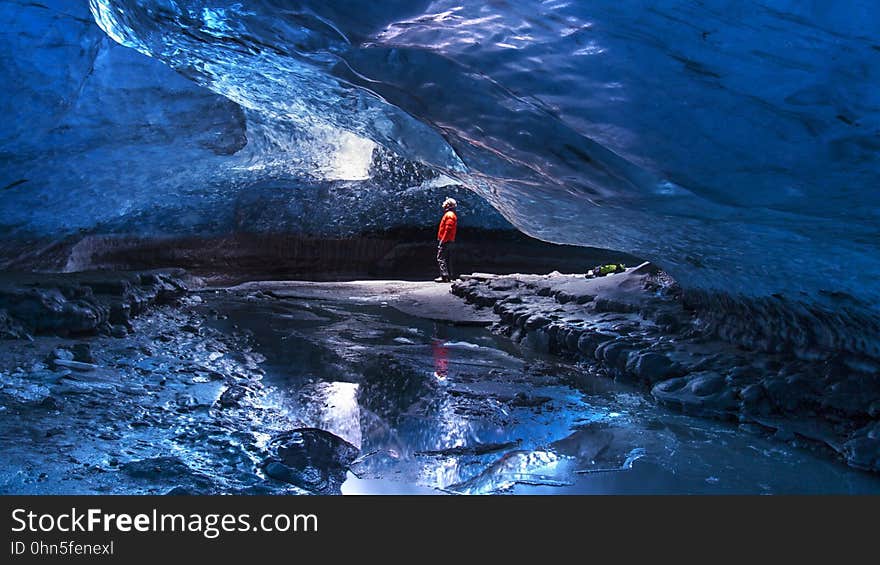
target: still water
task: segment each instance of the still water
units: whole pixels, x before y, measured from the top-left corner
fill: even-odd
[[[236,325],[252,332],[256,350],[265,357],[267,401],[287,419],[327,430],[357,446],[362,451],[342,487],[343,494],[412,493],[612,494],[671,493],[880,493],[880,477],[848,468],[823,449],[804,443],[767,437],[761,429],[677,414],[655,404],[644,391],[594,375],[589,366],[576,366],[529,352],[484,328],[452,326],[403,314],[381,301],[342,297],[329,300],[224,301],[223,308],[229,318],[218,325]]]

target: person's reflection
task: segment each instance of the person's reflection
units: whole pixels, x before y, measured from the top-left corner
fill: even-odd
[[[443,335],[445,327],[436,323],[434,325],[434,337],[432,340],[432,351],[435,371],[434,374],[438,381],[445,381],[448,374],[448,356],[449,352]]]

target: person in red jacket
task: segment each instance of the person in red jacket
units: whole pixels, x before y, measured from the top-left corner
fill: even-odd
[[[457,227],[457,216],[455,212],[457,204],[455,200],[451,198],[446,198],[443,203],[444,214],[440,222],[438,230],[438,242],[437,261],[440,272],[440,277],[436,278],[434,282],[450,282],[452,277],[451,258],[451,248],[455,240]]]

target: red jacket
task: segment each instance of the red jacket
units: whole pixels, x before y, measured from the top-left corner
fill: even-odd
[[[448,210],[443,216],[440,222],[438,230],[438,240],[442,242],[455,242],[457,223],[457,217],[454,211]]]

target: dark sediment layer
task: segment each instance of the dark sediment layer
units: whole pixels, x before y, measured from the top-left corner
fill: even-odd
[[[340,280],[360,278],[405,278],[430,279],[436,275],[436,233],[431,229],[397,229],[385,233],[343,238],[324,238],[292,234],[240,233],[215,237],[173,237],[81,236],[59,241],[10,241],[0,244],[0,267],[7,270],[67,272],[89,270],[134,270],[182,268],[196,275],[227,280],[303,279],[308,280]],[[525,272],[547,273],[557,269],[583,271],[597,263],[622,261],[633,265],[636,259],[626,254],[599,249],[545,243],[511,231],[468,229],[456,242],[453,265],[457,272],[488,270],[498,273]]]
[[[539,350],[584,361],[587,369],[615,379],[644,384],[658,402],[689,413],[756,424],[786,440],[796,435],[823,443],[842,456],[851,467],[880,472],[880,363],[865,345],[874,334],[853,340],[839,328],[843,318],[839,315],[829,337],[822,324],[809,325],[809,320],[831,320],[833,315],[818,309],[799,319],[794,311],[765,303],[722,310],[698,309],[665,274],[645,263],[641,268],[591,281],[580,275],[475,275],[453,285],[452,292],[475,304],[492,309],[502,319],[493,329]],[[876,326],[862,326],[857,329],[867,331]]]
[[[173,303],[187,292],[183,271],[150,271],[146,272],[85,272],[73,274],[3,273],[0,277],[0,338],[20,338],[36,334],[69,335],[124,335],[131,331],[131,319],[156,305]]]

